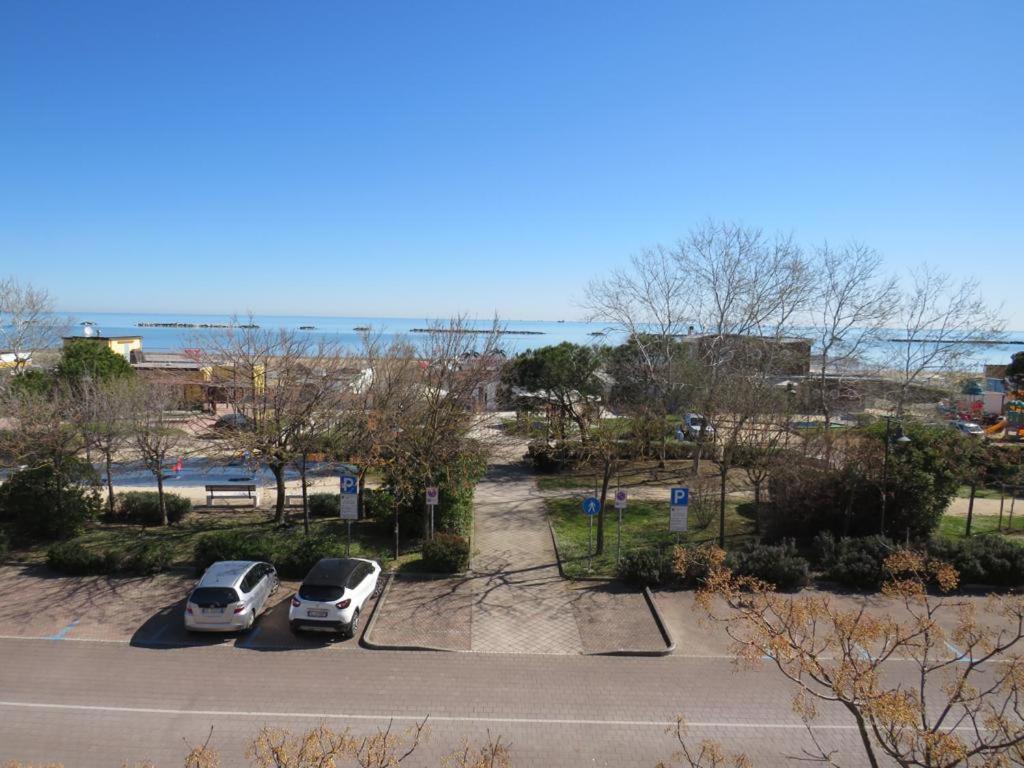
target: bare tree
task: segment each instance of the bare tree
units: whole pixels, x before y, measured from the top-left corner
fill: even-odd
[[[369,347],[364,351],[369,383],[363,394],[366,411],[363,455],[380,471],[399,508],[422,510],[424,532],[430,532],[423,492],[427,485],[440,486],[442,495],[464,489],[472,474],[469,467],[482,461],[486,449],[472,432],[480,420],[476,414],[482,390],[497,383],[505,359],[499,345],[501,330],[498,320],[483,331],[472,327],[463,317],[430,324],[415,343],[407,339],[396,339],[386,348],[368,338]],[[398,510],[396,506],[396,550],[397,540]]]
[[[698,319],[702,333],[691,341],[694,355],[702,368],[696,398],[705,419],[713,425],[715,445],[714,456],[720,480],[720,544],[724,546],[727,476],[752,421],[779,395],[776,381],[800,356],[800,343],[788,338],[796,316],[807,307],[811,294],[811,270],[801,250],[787,237],[766,238],[760,231],[736,225],[707,223],[681,244],[677,256],[678,267],[687,277],[691,315]],[[698,475],[705,439],[700,439],[693,468]]]
[[[177,389],[154,384],[147,387],[136,390],[130,403],[131,413],[131,447],[143,465],[154,477],[157,483],[158,501],[163,526],[168,524],[164,485],[169,458],[184,452],[187,444],[188,434],[171,412],[180,405]]]
[[[273,330],[261,329],[251,321],[234,324],[208,346],[201,355],[205,367],[210,371],[211,385],[243,420],[221,434],[225,445],[234,456],[243,455],[266,464],[274,476],[276,485],[275,522],[284,523],[286,498],[285,468],[308,451],[311,431],[330,420],[345,394],[344,358],[335,343],[285,329]]]
[[[812,727],[818,705],[836,707],[847,712],[859,736],[863,756],[871,767],[891,763],[904,767],[945,768],[962,765],[1021,765],[1024,760],[1024,711],[1021,707],[1024,661],[1018,653],[1024,639],[1024,600],[1019,596],[991,597],[982,618],[971,601],[933,596],[932,589],[947,592],[957,586],[957,572],[949,566],[908,550],[892,554],[884,564],[891,579],[884,589],[891,609],[883,613],[862,605],[844,609],[831,597],[820,595],[784,596],[755,578],[735,576],[719,563],[711,569],[697,600],[711,617],[721,622],[736,643],[737,658],[746,665],[767,663],[794,685],[794,707],[803,720],[815,748],[806,757],[834,765],[834,753],[822,747]]]
[[[102,457],[107,490],[107,506],[110,517],[114,516],[114,492],[112,478],[112,465],[118,454],[133,444],[133,405],[140,400],[141,383],[133,378],[113,378],[108,380],[83,382],[79,389],[76,409],[76,419],[82,433],[86,448],[94,450]]]
[[[627,343],[637,352],[629,362],[636,368],[631,372],[640,382],[637,396],[662,424],[666,415],[679,413],[689,392],[686,371],[685,351],[677,340],[686,334],[693,320],[685,273],[679,269],[678,254],[660,246],[633,256],[629,270],[617,270],[607,278],[591,281],[586,290],[586,306],[590,319],[604,321],[627,337]],[[661,429],[659,459],[663,467],[665,459],[665,432]]]
[[[925,266],[912,272],[912,284],[902,297],[898,310],[899,332],[902,337],[893,340],[895,348],[891,362],[897,381],[893,405],[897,415],[903,413],[911,387],[925,382],[929,376],[956,370],[984,341],[998,339],[1002,336],[1005,323],[998,310],[991,307],[982,298],[977,281],[968,278],[957,284],[949,275]]]
[[[52,346],[67,327],[67,319],[56,316],[52,299],[46,290],[22,283],[13,277],[0,279],[0,351],[13,353],[13,370],[18,374],[28,365],[33,352]]]
[[[899,302],[899,294],[895,278],[882,275],[882,256],[863,244],[854,243],[837,250],[826,244],[818,249],[814,266],[816,283],[810,308],[816,355],[814,373],[817,405],[824,418],[824,431],[828,436],[837,403],[853,395],[847,383],[849,375],[854,368],[862,373],[866,355],[882,338],[885,328],[895,315]]]

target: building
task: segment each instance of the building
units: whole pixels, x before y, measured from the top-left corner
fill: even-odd
[[[88,340],[105,345],[113,352],[123,357],[130,362],[132,353],[142,349],[142,336],[135,335],[127,336],[104,336],[93,325],[84,325],[79,335],[65,336],[63,340],[65,346],[73,342]]]
[[[679,337],[685,345],[691,345],[699,358],[734,365],[738,374],[744,370],[760,370],[765,367],[769,375],[787,377],[801,377],[809,375],[812,344],[810,339],[795,337],[769,337],[735,334],[703,334],[693,333]]]

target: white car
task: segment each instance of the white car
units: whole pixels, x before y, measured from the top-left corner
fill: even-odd
[[[976,437],[984,436],[985,433],[983,428],[976,423],[967,421],[958,421],[960,420],[952,422],[952,426],[963,434]]]
[[[213,564],[206,570],[187,598],[184,617],[185,628],[190,631],[233,631],[250,629],[258,617],[266,608],[280,584],[275,568],[268,563],[251,561],[220,561]]]
[[[693,441],[698,441],[702,440],[713,441],[715,436],[715,431],[713,426],[707,422],[705,418],[699,414],[693,413],[688,413],[684,415],[683,424],[683,430],[686,437]]]
[[[358,630],[359,616],[367,600],[377,592],[381,568],[376,561],[358,558],[326,558],[320,560],[308,573],[298,591],[292,598],[289,613],[289,622],[293,632],[305,630],[341,632],[348,637],[354,637]]]

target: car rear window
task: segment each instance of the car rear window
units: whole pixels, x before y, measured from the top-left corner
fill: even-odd
[[[239,596],[234,588],[226,587],[199,587],[194,590],[189,598],[190,602],[201,607],[222,607],[239,601]]]
[[[331,585],[303,584],[299,590],[299,595],[300,599],[317,602],[329,602],[340,599],[344,591],[343,587]]]

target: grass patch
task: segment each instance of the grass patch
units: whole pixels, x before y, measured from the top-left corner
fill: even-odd
[[[564,572],[570,579],[588,575],[611,576],[615,574],[616,538],[617,515],[613,509],[608,510],[605,534],[605,553],[592,557],[592,570],[588,572],[588,520],[581,510],[581,497],[561,499],[548,499],[546,503],[550,519],[554,528]],[[621,553],[652,547],[667,549],[676,543],[677,535],[668,531],[669,513],[667,504],[647,501],[631,501],[623,513]],[[734,543],[748,539],[754,535],[754,525],[749,509],[752,505],[726,502],[726,530],[727,542]],[[699,543],[718,540],[717,515],[705,528],[695,528],[692,515],[690,520],[691,530],[678,536],[680,543]],[[594,519],[594,536],[596,540],[597,523]]]
[[[1008,513],[1003,516],[1002,532],[998,530],[999,516],[974,514],[972,520],[972,535],[1001,532],[1006,535],[1015,537],[1024,532],[1024,510],[1016,510],[1011,528]],[[964,516],[946,514],[941,520],[936,535],[949,539],[965,539],[966,517]]]

